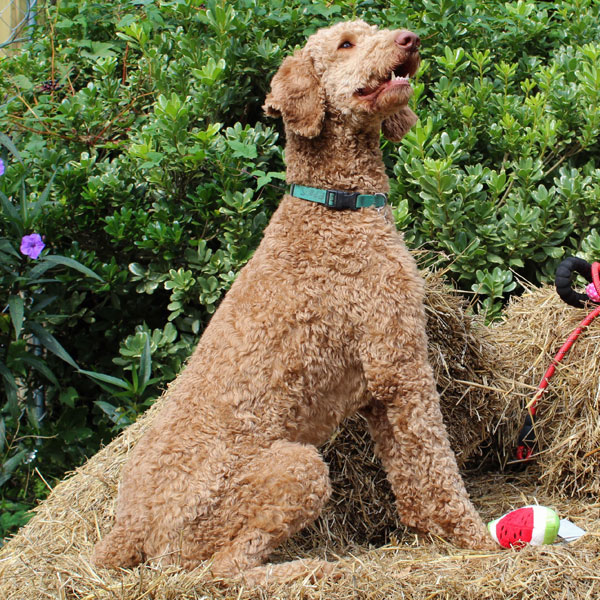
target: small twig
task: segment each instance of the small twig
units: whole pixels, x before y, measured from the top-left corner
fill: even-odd
[[[129,43],[127,43],[124,54],[123,58],[122,77],[122,85],[125,85],[127,77],[127,61],[129,50]]]
[[[52,493],[53,489],[48,483],[40,472],[36,466],[34,469],[34,470],[46,486]]]
[[[575,145],[572,150],[565,152],[555,164],[548,170],[544,173],[544,177],[546,177],[562,164],[565,160],[574,156],[583,150],[583,149],[579,143],[576,147]]]
[[[474,382],[457,379],[455,379],[454,382],[485,390],[493,392],[497,392],[503,394],[513,393],[512,391],[508,391],[500,388],[488,385],[483,384],[479,384]]]
[[[14,124],[22,130],[31,132],[32,133],[43,136],[57,137],[66,141],[71,141],[77,138],[71,136],[67,136],[53,132],[47,129],[43,130],[37,130],[33,128],[27,126],[19,122],[18,121],[22,120],[26,120],[22,117],[19,117],[15,115],[12,115],[12,118],[17,120]]]
[[[509,185],[508,185],[506,190],[502,197],[498,203],[498,206],[501,206],[505,201],[508,195],[512,189],[516,178],[513,176],[510,180]]]
[[[119,118],[125,114],[130,111],[131,107],[140,99],[146,96],[153,95],[155,92],[146,92],[134,98],[128,105],[106,124],[104,128],[97,134],[93,136],[88,136],[91,138],[89,144],[89,145],[94,146],[97,142],[103,135]]]
[[[589,457],[599,452],[600,452],[600,447],[586,453],[583,457],[584,459]]]

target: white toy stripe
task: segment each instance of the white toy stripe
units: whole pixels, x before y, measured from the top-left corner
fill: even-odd
[[[541,506],[533,505],[525,508],[532,508],[534,513],[533,518],[533,527],[532,536],[530,544],[533,545],[542,545],[544,541],[547,524],[548,508]]]
[[[491,535],[491,536],[496,543],[500,544],[500,543],[497,536],[497,526],[499,519],[496,519],[488,525],[488,529]]]

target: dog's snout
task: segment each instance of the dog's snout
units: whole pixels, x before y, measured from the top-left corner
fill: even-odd
[[[395,38],[395,43],[402,47],[404,49],[411,52],[417,51],[419,49],[421,41],[419,36],[411,31],[405,30],[400,30],[397,34]]]

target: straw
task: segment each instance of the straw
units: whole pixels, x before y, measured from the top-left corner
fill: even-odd
[[[403,528],[397,521],[390,490],[361,417],[348,420],[321,449],[330,467],[335,494],[317,522],[287,542],[270,559],[274,561],[316,557],[336,561],[335,578],[248,589],[238,583],[212,580],[206,564],[192,572],[142,565],[132,570],[109,571],[95,568],[89,561],[94,542],[110,528],[121,468],[136,441],[150,425],[156,412],[168,399],[169,391],[136,423],[55,488],[26,526],[0,550],[0,598],[7,600],[75,599],[156,600],[287,598],[340,600],[406,598],[425,599],[594,598],[600,593],[600,505],[597,500],[599,447],[597,382],[600,368],[594,352],[599,329],[590,327],[551,384],[552,393],[568,397],[568,403],[546,395],[540,403],[540,453],[535,466],[520,474],[476,473],[466,469],[465,478],[474,503],[486,521],[498,517],[511,509],[536,502],[553,508],[589,533],[573,544],[490,552],[467,551]],[[505,323],[490,329],[470,314],[463,300],[444,285],[439,275],[427,274],[427,304],[430,356],[442,394],[442,406],[454,448],[463,467],[481,464],[485,457],[494,454],[506,462],[524,416],[523,407],[556,346],[582,313],[556,303],[549,289],[537,291],[510,305]]]
[[[559,365],[546,391],[539,401],[535,429],[538,442],[536,454],[530,471],[537,476],[543,489],[550,492],[582,497],[597,497],[600,492],[600,354],[598,346],[600,339],[600,321],[598,318],[584,331]],[[575,309],[564,304],[550,286],[530,291],[522,297],[511,302],[507,308],[504,321],[492,331],[500,352],[509,357],[509,367],[504,376],[532,388],[537,386],[559,348],[591,309]],[[510,396],[506,412],[506,426],[500,430],[500,452],[505,463],[513,458],[514,441],[526,415],[525,406],[535,395],[531,391],[526,397]]]

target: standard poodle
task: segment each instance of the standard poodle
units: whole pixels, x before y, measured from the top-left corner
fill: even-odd
[[[467,548],[495,547],[467,494],[448,441],[432,371],[428,362],[422,278],[395,225],[386,199],[389,186],[380,149],[380,133],[398,142],[417,120],[407,105],[412,93],[410,80],[419,66],[419,36],[407,30],[382,30],[358,20],[321,29],[309,38],[304,48],[287,57],[274,77],[265,104],[266,113],[283,119],[286,135],[287,182],[292,185],[266,228],[263,240],[214,314],[187,366],[169,389],[169,399],[150,429],[132,451],[123,472],[113,529],[96,545],[93,558],[97,566],[130,567],[149,558],[192,568],[209,559],[215,577],[240,577],[252,583],[328,573],[330,563],[303,559],[276,565],[263,564],[278,545],[316,518],[330,495],[328,469],[317,449],[346,417],[360,410],[365,415],[396,497],[399,514],[405,525],[446,537]]]

